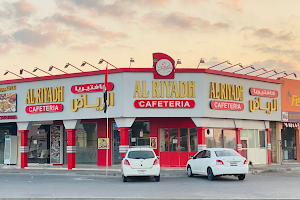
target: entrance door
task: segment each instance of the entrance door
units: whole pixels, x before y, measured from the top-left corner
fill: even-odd
[[[188,159],[188,129],[186,128],[173,128],[169,129],[160,129],[160,147],[161,145],[160,154],[162,166],[164,166],[179,167],[179,166],[183,167],[185,166]],[[165,147],[170,147],[169,150]],[[168,141],[167,139],[168,136]],[[169,161],[168,163],[166,162]]]
[[[296,132],[295,128],[288,127],[284,127],[281,134],[282,142],[283,160],[295,160],[297,159],[296,152]]]

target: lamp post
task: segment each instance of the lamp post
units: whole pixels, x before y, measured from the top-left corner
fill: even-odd
[[[81,67],[85,66],[85,64],[87,64],[93,67],[94,68],[98,69],[96,70],[100,70],[100,69],[96,67],[85,61],[83,61],[81,65]]]
[[[130,58],[130,62],[129,69],[131,67],[131,63],[135,62],[134,59],[135,58]]]
[[[119,69],[113,65],[105,60],[104,59],[100,59],[99,63],[97,64],[103,64],[101,63],[105,62],[110,65],[117,69]]]
[[[35,67],[33,70],[33,72],[36,72],[38,70],[43,71],[45,73],[49,74],[51,76],[53,75],[39,68]]]
[[[10,71],[6,70],[4,74],[5,75],[7,75],[9,73],[14,74],[14,75],[19,77],[23,79],[25,79],[19,75],[16,74]]]
[[[201,63],[205,63],[204,59],[202,58],[201,58],[198,65],[197,69],[198,69]]]
[[[57,68],[52,65],[51,65],[48,70],[48,71],[52,71],[53,67],[54,68],[66,74],[68,74],[68,73],[61,70]]]
[[[66,63],[65,67],[63,68],[67,68],[69,65],[82,72],[84,72],[82,70],[69,63]]]
[[[22,72],[25,71],[30,74],[34,76],[38,77],[38,76],[24,69],[20,69],[20,75],[24,73]]]

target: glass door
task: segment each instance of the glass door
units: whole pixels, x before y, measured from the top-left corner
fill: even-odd
[[[178,129],[171,128],[170,131],[169,141],[170,147],[170,166],[173,167],[178,167],[179,165],[179,151],[180,151],[178,147],[179,147],[178,133]]]

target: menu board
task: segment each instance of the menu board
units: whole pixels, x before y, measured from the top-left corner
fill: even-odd
[[[16,93],[7,93],[5,94],[0,94],[0,113],[9,113],[16,112],[17,110],[16,101],[17,103]]]
[[[51,137],[50,144],[50,163],[53,164],[63,164],[63,154],[62,152],[63,150],[61,145],[63,145],[62,138],[63,140],[63,134],[62,136],[63,128],[62,126],[51,126],[51,130],[50,137]]]

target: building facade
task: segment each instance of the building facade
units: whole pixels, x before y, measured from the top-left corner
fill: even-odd
[[[270,122],[281,122],[281,81],[207,69],[175,69],[174,60],[165,54],[155,53],[153,57],[153,68],[132,68],[112,69],[108,70],[108,86],[107,113],[104,112],[105,106],[103,100],[103,88],[106,70],[69,74],[12,80],[0,82],[1,94],[3,98],[1,105],[1,125],[14,124],[16,128],[11,133],[19,136],[18,155],[21,168],[27,167],[29,163],[47,163],[55,165],[68,164],[69,169],[75,168],[76,164],[109,165],[116,165],[120,163],[119,157],[124,155],[129,146],[151,146],[160,157],[161,166],[183,167],[191,155],[202,149],[212,147],[226,147],[235,149],[254,164],[271,164],[271,155]]]

